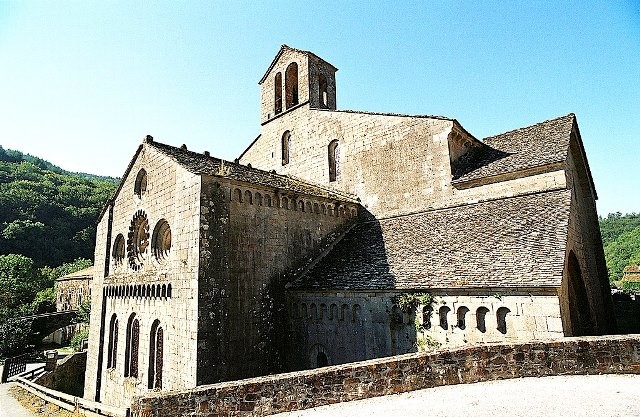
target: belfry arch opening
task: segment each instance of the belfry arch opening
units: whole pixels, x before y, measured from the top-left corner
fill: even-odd
[[[318,88],[319,100],[318,100],[320,108],[328,108],[328,86],[327,79],[325,75],[321,73],[318,77]]]
[[[299,104],[298,74],[298,67],[297,63],[293,62],[287,67],[285,74],[285,89],[286,109],[288,109],[298,104]]]
[[[568,297],[569,311],[569,315],[571,323],[571,336],[578,336],[593,335],[594,331],[591,310],[584,281],[580,264],[574,252],[570,251],[567,262]]]

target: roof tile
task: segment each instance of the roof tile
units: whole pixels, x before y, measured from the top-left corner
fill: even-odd
[[[571,194],[569,190],[562,190],[477,203],[472,205],[439,210],[363,223],[355,227],[322,259],[306,273],[288,285],[293,289],[342,289],[365,290],[451,288],[523,287],[560,287],[563,272]]]

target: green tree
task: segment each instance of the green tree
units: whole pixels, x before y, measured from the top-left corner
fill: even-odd
[[[43,289],[43,280],[39,270],[35,268],[32,260],[26,256],[13,254],[7,255],[0,255],[0,304],[4,307],[11,309],[16,308],[24,304],[30,304],[34,298],[37,292]]]
[[[623,275],[623,270],[626,266],[640,264],[640,226],[639,226],[618,236],[605,247],[605,255],[610,281],[618,281],[622,279]]]

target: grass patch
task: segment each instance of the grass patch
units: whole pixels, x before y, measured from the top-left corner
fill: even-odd
[[[15,386],[9,388],[9,393],[25,408],[34,414],[45,417],[84,417],[84,415],[78,411],[74,412],[70,412],[61,408],[54,404],[48,403],[42,399],[19,387]]]

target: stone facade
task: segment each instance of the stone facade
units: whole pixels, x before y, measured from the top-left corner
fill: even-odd
[[[336,110],[336,68],[310,52],[283,46],[261,80],[261,133],[234,163],[146,138],[136,152],[112,201],[105,208],[98,224],[92,297],[92,311],[85,397],[121,407],[150,390],[183,390],[211,383],[413,352],[438,345],[447,347],[609,332],[614,326],[595,207],[595,192],[574,114],[478,141],[454,119],[436,116],[416,116]],[[398,300],[413,298],[420,301],[407,306]]]
[[[93,266],[79,271],[63,276],[57,279],[55,283],[56,301],[56,310],[60,311],[77,310],[79,305],[85,300],[91,299],[91,281],[94,273]]]

